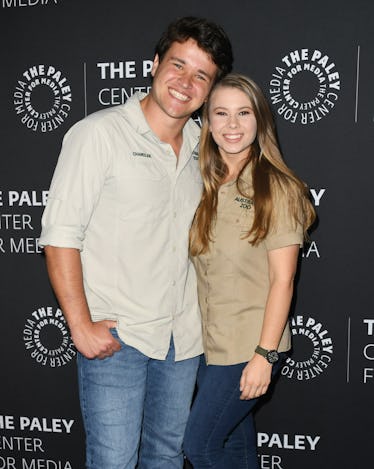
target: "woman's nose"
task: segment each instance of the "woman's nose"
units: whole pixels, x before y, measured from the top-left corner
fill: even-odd
[[[230,128],[234,128],[237,127],[238,124],[236,116],[229,116],[229,126]]]

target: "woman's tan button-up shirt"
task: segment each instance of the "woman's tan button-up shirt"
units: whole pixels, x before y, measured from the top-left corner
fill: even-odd
[[[242,196],[238,191],[235,180],[222,185],[219,191],[218,199],[217,218],[213,228],[213,236],[207,253],[193,258],[198,278],[198,292],[202,318],[204,352],[208,364],[227,365],[245,362],[251,359],[260,338],[266,302],[269,289],[269,276],[267,251],[303,242],[303,231],[300,225],[294,226],[288,213],[286,195],[280,191],[276,198],[274,208],[276,216],[276,222],[273,229],[265,239],[256,246],[251,245],[245,235],[253,225],[254,209],[252,200]],[[281,338],[278,350],[285,351],[290,348],[290,331],[288,323]],[[249,166],[243,174],[245,193],[251,193],[251,172]]]

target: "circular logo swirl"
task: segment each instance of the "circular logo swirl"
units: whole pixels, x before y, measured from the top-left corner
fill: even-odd
[[[305,125],[316,123],[329,114],[335,106],[338,99],[341,86],[340,76],[329,56],[318,50],[303,49],[290,52],[282,58],[282,65],[276,66],[271,78],[269,91],[271,102],[276,109],[277,113],[290,123],[297,123]]]
[[[29,129],[33,131],[48,132],[55,130],[65,121],[71,108],[72,98],[71,88],[63,74],[52,65],[36,65],[31,67],[23,73],[22,79],[18,80],[13,96],[13,102],[16,112],[20,117],[21,122]]]
[[[299,315],[292,318],[291,325],[291,330],[293,338],[293,352],[292,356],[287,358],[281,372],[283,376],[300,381],[307,380],[315,378],[324,372],[332,361],[333,349],[333,342],[328,332],[321,323],[316,321],[315,318]]]
[[[23,330],[23,338],[25,347],[32,359],[42,366],[48,366],[52,368],[60,367],[69,363],[76,355],[76,350],[72,341],[63,315],[61,309],[49,306],[36,309],[26,321]]]

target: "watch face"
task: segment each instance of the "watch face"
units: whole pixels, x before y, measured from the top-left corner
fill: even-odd
[[[277,362],[279,360],[279,356],[277,351],[276,350],[272,350],[267,353],[267,357],[266,357],[269,362],[269,363],[273,364]]]

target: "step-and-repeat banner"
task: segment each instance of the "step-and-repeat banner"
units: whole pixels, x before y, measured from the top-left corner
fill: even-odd
[[[0,220],[1,317],[0,344],[0,469],[82,469],[84,465],[84,437],[78,402],[74,350],[65,321],[49,285],[43,256],[38,245],[40,220],[64,133],[73,123],[96,110],[124,103],[136,90],[148,91],[154,46],[167,23],[176,17],[188,15],[205,16],[223,25],[232,40],[235,56],[235,70],[252,76],[262,87],[272,105],[283,153],[289,165],[308,183],[319,221],[302,253],[291,317],[294,351],[283,368],[275,389],[257,410],[258,447],[261,469],[373,468],[374,311],[373,296],[373,242],[374,98],[374,5],[370,0],[301,2],[296,0],[234,0],[228,3],[220,0],[174,0],[133,2],[94,0],[0,0],[1,52],[0,95],[1,99]]]

